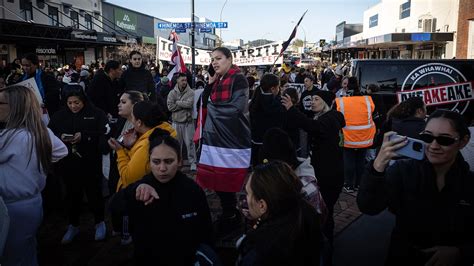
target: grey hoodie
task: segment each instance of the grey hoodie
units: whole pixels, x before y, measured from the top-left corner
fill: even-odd
[[[44,189],[46,182],[46,173],[38,170],[38,164],[34,145],[30,154],[30,144],[32,140],[30,133],[24,129],[20,129],[14,132],[4,130],[0,131],[0,196],[4,199],[5,203],[8,203],[31,198],[39,194]],[[52,145],[52,159],[54,163],[69,154],[66,146],[48,129]],[[11,134],[14,134],[10,137],[7,137]]]

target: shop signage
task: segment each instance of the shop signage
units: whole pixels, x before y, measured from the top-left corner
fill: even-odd
[[[281,50],[283,41],[271,43],[262,46],[254,47],[247,49],[236,50],[232,51],[234,64],[240,66],[263,65],[272,65],[277,58]],[[171,61],[172,49],[172,42],[166,39],[159,37],[159,41],[157,45],[158,57],[160,60]],[[199,65],[206,65],[210,64],[210,57],[211,51],[207,50],[195,49],[195,62]],[[192,58],[191,49],[190,47],[178,44],[178,48],[180,49],[183,59],[186,64],[192,64]],[[275,64],[282,64],[283,58],[281,56]]]
[[[52,54],[57,54],[57,52],[55,48],[45,48],[37,47],[35,51],[36,54],[49,54],[54,55]]]
[[[464,113],[468,108],[470,101],[474,99],[473,84],[473,80],[467,80],[465,76],[457,69],[449,65],[441,63],[428,63],[415,69],[407,76],[402,85],[401,90],[396,94],[399,102],[403,101],[411,97],[422,97],[427,106],[432,106],[450,104],[454,104],[451,110],[461,113]],[[449,78],[453,82],[445,84],[414,89],[416,87],[417,83],[430,77],[434,79],[436,75],[441,75]]]
[[[137,30],[137,14],[121,9],[117,8],[114,9],[115,25],[117,26],[128,31],[136,32]]]
[[[111,35],[100,33],[98,33],[97,40],[97,41],[101,42],[112,43],[117,44],[119,42],[116,37]]]
[[[97,36],[95,35],[86,34],[79,32],[72,32],[71,36],[72,36],[73,39],[88,40],[96,41],[97,40]]]

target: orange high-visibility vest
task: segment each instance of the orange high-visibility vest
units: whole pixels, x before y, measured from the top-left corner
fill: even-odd
[[[376,128],[372,118],[372,114],[375,108],[374,104],[370,96],[353,96],[347,97],[336,98],[337,110],[343,114],[345,119],[346,125],[343,129],[344,139],[344,148],[366,148],[371,146],[376,132]]]

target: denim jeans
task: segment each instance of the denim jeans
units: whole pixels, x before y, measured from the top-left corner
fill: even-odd
[[[344,166],[345,186],[353,187],[359,185],[363,172],[365,168],[366,161],[365,161],[367,149],[363,148],[359,149],[348,148],[344,148],[343,154],[344,160]]]

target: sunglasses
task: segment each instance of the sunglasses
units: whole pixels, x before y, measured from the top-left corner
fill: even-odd
[[[434,139],[435,140],[436,140],[439,145],[445,146],[449,146],[453,144],[460,139],[458,138],[454,138],[446,136],[434,136],[430,134],[426,133],[421,133],[419,136],[420,140],[421,140],[426,143],[432,143]]]

